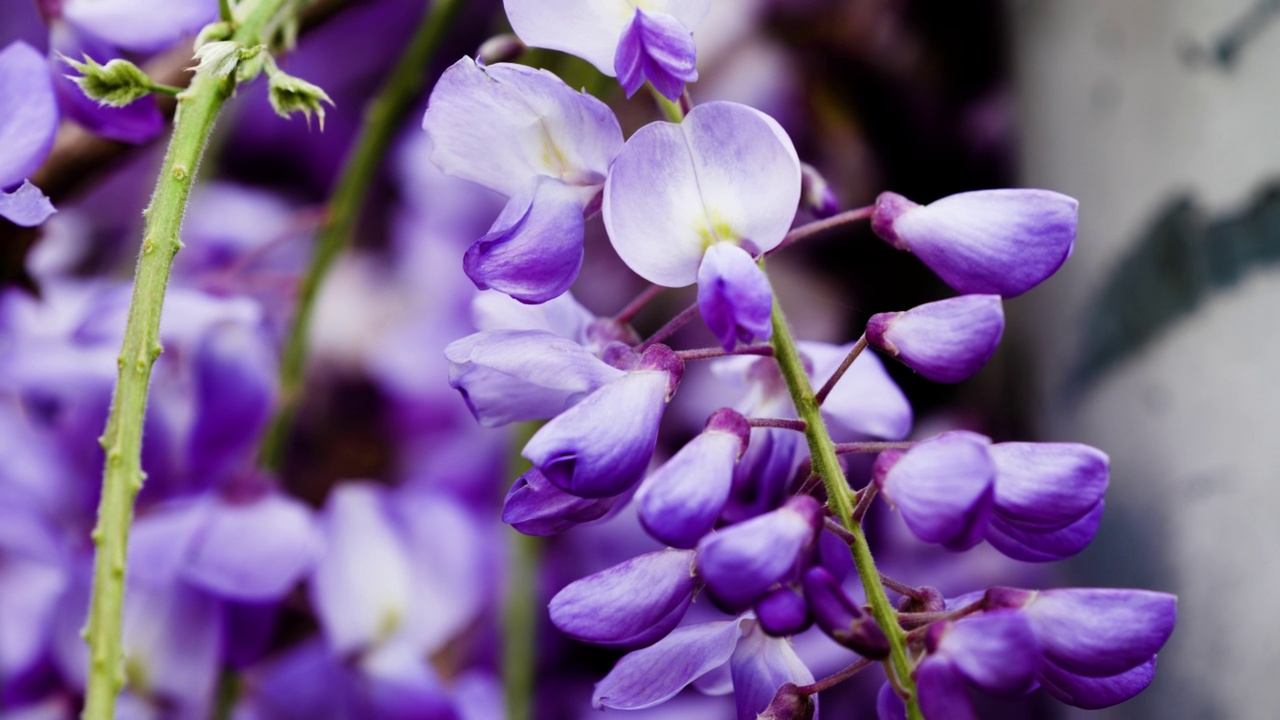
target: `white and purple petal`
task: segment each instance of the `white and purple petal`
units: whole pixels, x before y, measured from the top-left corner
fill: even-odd
[[[930,380],[942,383],[955,383],[966,379],[982,367],[995,351],[1003,332],[1004,320],[1001,299],[996,295],[967,295],[921,305],[904,312],[876,314],[870,318],[866,328],[866,338],[870,345],[893,357]]]
[[[769,636],[757,626],[753,626],[743,634],[730,660],[738,720],[754,720],[768,708],[780,688],[789,683],[796,685],[807,685],[815,682],[812,673],[796,654],[788,639]]]
[[[724,241],[742,244],[755,253],[767,251],[780,243],[794,219],[800,195],[800,165],[793,145],[776,121],[751,107],[727,102],[713,102],[696,106],[679,125],[657,121],[638,130],[614,160],[606,183],[602,210],[609,236],[620,257],[636,273],[656,284],[677,288],[695,282],[704,253],[710,245]]]
[[[218,17],[218,3],[214,0],[173,0],[157,3],[146,0],[65,0],[61,15],[76,29],[117,47],[136,52],[147,53],[165,49],[185,35],[193,35]]]
[[[698,80],[696,64],[696,47],[690,29],[673,16],[637,8],[633,18],[619,38],[614,61],[615,73],[630,99],[647,79],[658,92],[672,102],[676,102],[683,93],[684,84]]]
[[[525,330],[481,332],[456,341],[445,348],[445,354],[450,364],[450,385],[461,392],[465,401],[481,425],[491,427],[522,421],[555,417],[607,384],[624,376],[623,372],[606,364],[577,342],[544,331]]]
[[[686,550],[663,550],[638,556],[613,567],[571,583],[560,591],[550,602],[549,611],[552,623],[565,634],[578,640],[608,647],[644,647],[662,639],[679,624],[692,600],[696,584],[693,572],[694,552]]]

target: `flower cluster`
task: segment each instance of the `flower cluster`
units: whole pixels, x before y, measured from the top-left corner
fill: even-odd
[[[467,250],[465,269],[478,288],[502,292],[477,301],[478,332],[449,345],[450,379],[482,425],[544,420],[522,450],[532,467],[510,487],[502,518],[522,533],[547,536],[633,508],[641,527],[663,546],[566,585],[550,602],[551,621],[572,639],[630,651],[595,688],[596,707],[639,709],[661,704],[690,684],[707,693],[734,691],[739,719],[813,717],[811,696],[839,681],[818,683],[787,640],[814,626],[868,663],[883,660],[890,676],[879,702],[881,717],[971,717],[969,689],[1015,697],[1040,687],[1067,704],[1093,709],[1123,701],[1144,688],[1175,619],[1174,597],[1149,591],[993,589],[947,600],[932,588],[890,583],[903,600],[890,608],[859,527],[879,495],[920,541],[963,552],[985,541],[1010,558],[1037,563],[1074,556],[1093,539],[1101,519],[1109,473],[1106,454],[1071,443],[1001,443],[965,430],[908,442],[912,410],[869,347],[936,382],[960,383],[986,364],[1004,332],[1002,299],[1023,293],[1053,274],[1069,255],[1076,235],[1076,201],[1053,191],[1012,189],[964,193],[921,206],[891,192],[843,219],[864,219],[890,245],[913,254],[964,295],[870,318],[863,339],[848,347],[794,343],[763,266],[766,255],[809,233],[790,233],[803,196],[806,169],[782,126],[758,110],[728,101],[694,105],[682,84],[696,79],[690,30],[705,9],[701,3],[586,5],[507,1],[512,26],[527,44],[572,52],[617,77],[630,96],[648,79],[657,95],[681,100],[682,120],[648,123],[624,141],[611,111],[545,71],[460,59],[436,85],[424,121],[440,170],[501,192],[511,199],[490,230]],[[612,247],[628,268],[658,288],[697,285],[696,305],[645,341],[629,326],[630,312],[597,318],[566,293],[581,266],[584,226],[599,210]],[[702,431],[662,462],[653,461],[662,417],[692,362],[705,361],[741,389],[707,417]],[[697,315],[719,342],[718,348],[677,350],[663,344],[679,326]],[[878,452],[867,485],[854,492],[854,475],[826,457]],[[729,618],[686,623],[700,596]],[[858,561],[866,605],[846,583],[850,545]],[[833,540],[846,547],[844,559],[823,549]]]

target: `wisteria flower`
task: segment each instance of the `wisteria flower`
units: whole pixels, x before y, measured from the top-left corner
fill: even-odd
[[[679,287],[699,283],[698,303],[703,318],[727,350],[739,342],[767,340],[771,334],[772,292],[754,258],[780,244],[795,217],[801,189],[800,162],[791,141],[775,120],[753,109],[736,103],[714,102],[696,106],[680,124],[654,122],[633,134],[615,160],[606,183],[603,204],[604,221],[615,250],[631,269],[657,285]]]
[[[527,45],[563,51],[582,57],[606,75],[617,77],[630,98],[647,80],[663,95],[674,102],[681,94],[685,83],[697,81],[696,52],[692,32],[710,9],[711,0],[505,0],[505,8],[513,29]]]
[[[489,231],[468,250],[463,268],[479,289],[493,288],[529,304],[544,302],[564,293],[577,275],[582,260],[583,212],[602,187],[609,165],[622,145],[622,132],[611,110],[596,98],[575,91],[550,72],[504,63],[483,67],[465,57],[446,70],[434,89],[422,124],[434,142],[432,160],[442,171],[499,192],[511,199]]]
[[[0,97],[5,99],[0,105],[0,188],[0,216],[18,225],[33,226],[41,224],[55,211],[47,196],[27,180],[43,161],[51,149],[58,123],[58,112],[51,75],[44,57],[27,43],[17,41],[0,50]]]

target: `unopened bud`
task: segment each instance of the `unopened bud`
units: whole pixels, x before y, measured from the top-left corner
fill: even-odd
[[[114,107],[123,107],[151,93],[153,84],[149,77],[139,68],[128,60],[114,59],[103,66],[85,54],[83,63],[64,56],[63,60],[81,74],[66,76],[76,83],[87,96],[103,105]]]
[[[811,720],[815,714],[816,705],[811,695],[803,694],[794,683],[787,683],[779,688],[772,701],[765,711],[757,716],[757,720]]]
[[[835,578],[824,567],[812,567],[804,576],[804,591],[814,618],[823,631],[835,641],[869,659],[877,660],[887,657],[889,653],[889,643],[883,632],[871,617],[860,610],[848,596]]]
[[[817,169],[807,163],[801,163],[802,175],[801,207],[819,219],[830,217],[838,213],[840,209],[839,200],[831,186]]]
[[[274,60],[268,59],[265,63],[265,69],[268,75],[268,95],[271,106],[279,116],[287,118],[295,112],[302,112],[309,122],[312,111],[317,114],[321,131],[324,126],[325,113],[323,103],[334,104],[332,100],[323,89],[309,82],[290,75],[279,69]]]
[[[898,610],[903,613],[926,613],[941,612],[946,610],[946,602],[941,592],[932,586],[923,586],[916,589],[916,596],[904,596],[899,603]]]
[[[797,634],[807,629],[813,621],[804,598],[797,592],[787,587],[781,587],[767,594],[754,608],[762,629],[768,634],[777,637],[785,637]]]
[[[229,77],[241,60],[241,54],[245,49],[241,43],[228,40],[205,43],[196,48],[193,58],[199,62],[193,69],[198,74],[206,74],[216,77]]]
[[[485,66],[497,63],[514,61],[525,52],[527,46],[514,34],[507,33],[494,36],[483,43],[476,51],[476,60],[477,64]]]

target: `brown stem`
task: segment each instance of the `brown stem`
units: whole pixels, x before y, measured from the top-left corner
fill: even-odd
[[[698,306],[694,303],[682,311],[663,326],[650,337],[641,343],[634,349],[638,352],[642,352],[649,347],[665,340],[675,333],[699,314]]]
[[[815,393],[815,397],[819,405],[823,403],[825,399],[856,359],[867,346],[866,338],[864,334],[854,345],[841,364],[833,374],[824,384],[819,391]]]
[[[909,450],[918,443],[910,440],[901,442],[863,442],[841,443],[835,444],[836,454],[878,453],[888,450]]]
[[[874,662],[866,658],[861,658],[845,668],[828,677],[809,685],[797,687],[797,692],[803,695],[813,695],[831,688],[850,678],[867,667],[871,666]]]
[[[770,255],[784,248],[813,236],[832,229],[855,222],[868,219],[872,216],[875,206],[871,205],[862,208],[846,211],[825,219],[809,223],[791,230],[784,238],[779,245],[765,254]]]
[[[765,356],[773,356],[773,349],[771,345],[756,345],[736,348],[730,351],[726,351],[721,348],[706,348],[676,351],[676,355],[684,361],[714,359],[732,356],[748,355]]]
[[[628,323],[652,300],[667,288],[654,284],[650,284],[645,290],[640,293],[620,311],[613,317],[614,321],[620,324],[624,324]]]

